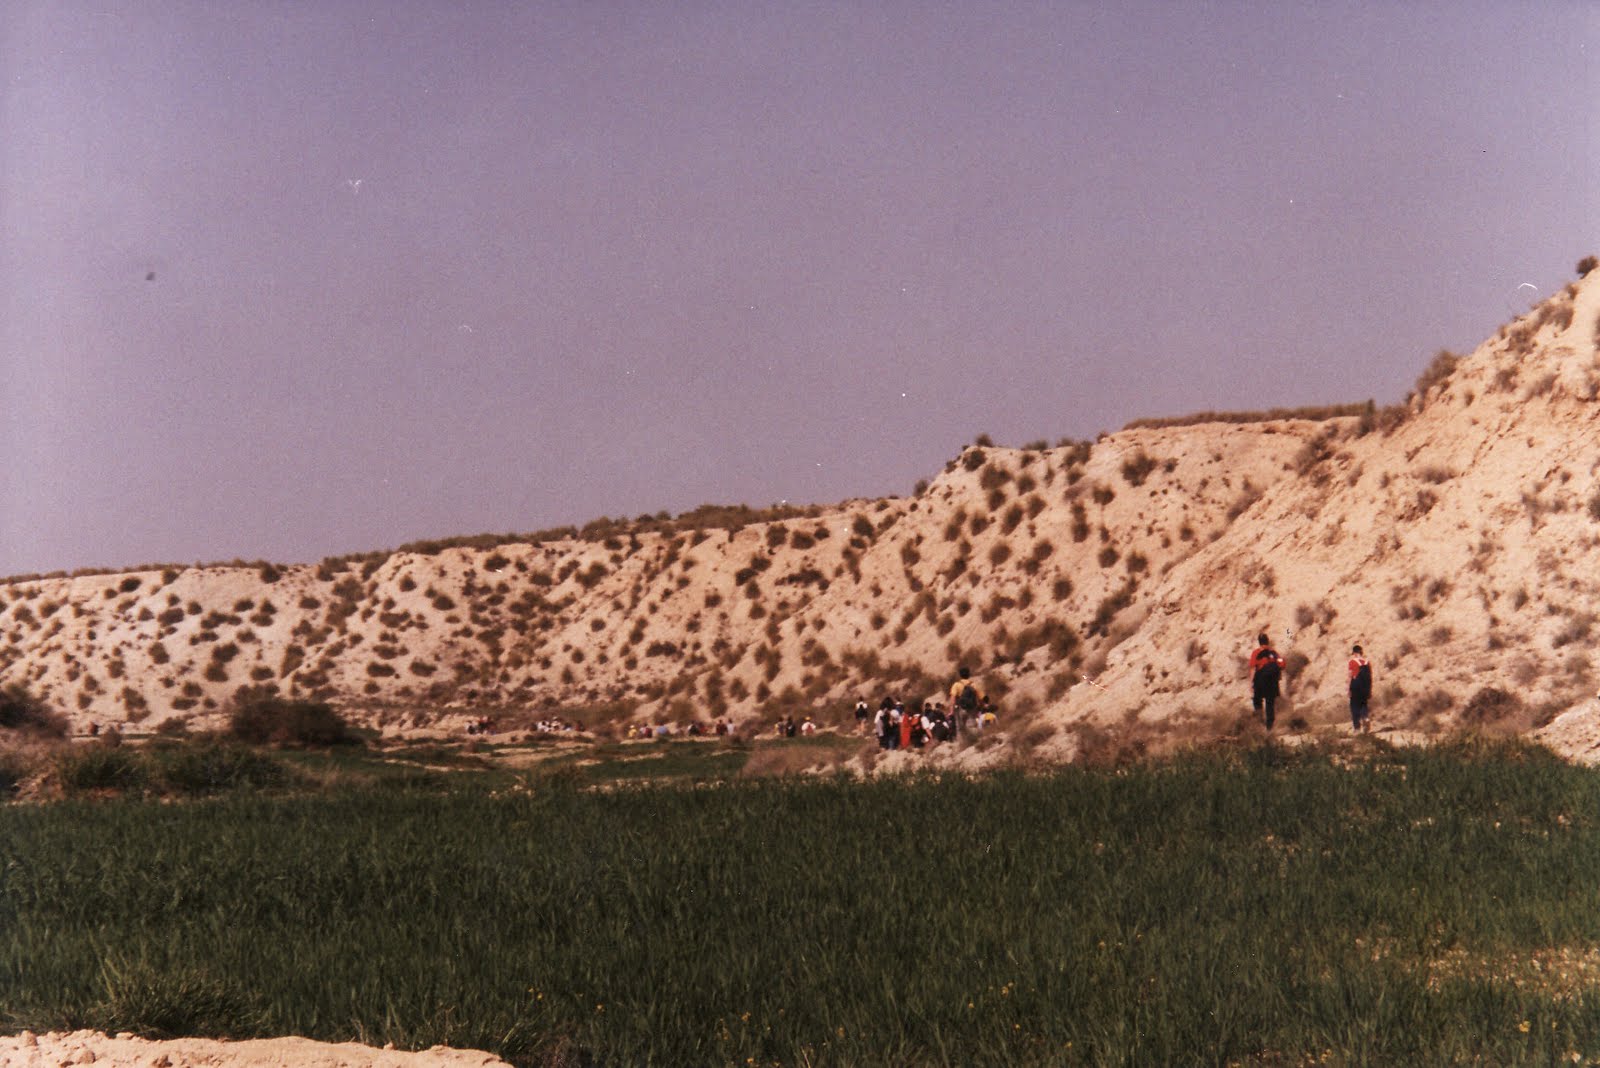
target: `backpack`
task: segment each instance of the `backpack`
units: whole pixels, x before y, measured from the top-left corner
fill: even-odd
[[[1274,650],[1269,658],[1265,659],[1257,670],[1257,678],[1263,682],[1274,683],[1279,681],[1283,660]]]
[[[974,711],[978,705],[978,693],[974,684],[969,681],[964,684],[957,697],[956,704],[965,711]]]
[[[1372,685],[1372,676],[1370,663],[1364,663],[1359,666],[1356,676],[1351,683],[1352,692],[1360,694],[1370,694]]]

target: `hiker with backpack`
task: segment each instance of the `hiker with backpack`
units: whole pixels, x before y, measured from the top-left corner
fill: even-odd
[[[1271,731],[1275,718],[1275,707],[1279,692],[1280,678],[1286,660],[1271,646],[1266,633],[1258,635],[1258,645],[1251,655],[1249,661],[1252,683],[1252,710],[1258,714],[1264,712],[1265,727]]]
[[[1350,710],[1353,731],[1370,732],[1370,701],[1372,685],[1372,672],[1370,662],[1365,656],[1361,645],[1357,644],[1352,647],[1352,655],[1348,665]]]
[[[975,722],[980,704],[984,696],[976,683],[972,680],[969,668],[961,666],[958,673],[958,678],[950,687],[950,716],[953,726],[953,733],[959,735],[963,728]]]
[[[888,750],[896,748],[898,737],[898,726],[893,717],[894,703],[887,695],[881,703],[874,719],[874,731],[879,741],[879,749]]]

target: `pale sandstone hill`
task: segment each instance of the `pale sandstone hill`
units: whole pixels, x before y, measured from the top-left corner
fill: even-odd
[[[1589,433],[1596,415],[1599,272],[1504,329],[1397,412],[1372,417],[1135,429],[1050,450],[969,447],[914,499],[858,500],[731,529],[653,530],[660,524],[592,523],[585,536],[282,567],[203,567],[16,581],[0,588],[0,683],[21,682],[71,715],[76,725],[134,722],[149,727],[176,715],[213,725],[229,697],[246,684],[334,702],[355,718],[385,726],[452,726],[487,709],[509,721],[557,707],[586,720],[731,715],[741,720],[809,709],[837,717],[857,693],[922,699],[944,689],[957,662],[971,663],[1001,700],[1013,737],[1069,758],[1089,725],[1210,733],[1235,727],[1246,693],[1241,660],[1258,630],[1267,629],[1295,663],[1282,719],[1319,727],[1343,719],[1343,666],[1351,641],[1363,641],[1378,667],[1378,722],[1431,728],[1467,719],[1510,719],[1577,752],[1598,739],[1588,647],[1600,511]]]
[[[1299,476],[1281,480],[1207,551],[1181,563],[1148,592],[1156,610],[1135,635],[1112,652],[1102,690],[1059,710],[1063,718],[1167,715],[1237,704],[1245,693],[1243,659],[1256,629],[1267,630],[1291,658],[1306,660],[1291,682],[1293,712],[1313,724],[1344,721],[1345,662],[1351,643],[1360,641],[1375,661],[1379,720],[1427,724],[1505,718],[1530,729],[1567,714],[1547,734],[1570,750],[1593,714],[1595,689],[1591,648],[1600,542],[1599,452],[1593,444],[1600,382],[1596,345],[1600,274],[1591,274],[1487,341],[1411,403],[1411,418],[1391,433],[1351,437],[1336,429],[1295,462]]]

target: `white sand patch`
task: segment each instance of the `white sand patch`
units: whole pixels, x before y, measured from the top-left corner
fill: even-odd
[[[39,1034],[25,1031],[15,1036],[0,1037],[0,1063],[13,1068],[41,1068],[91,1064],[101,1068],[332,1068],[507,1068],[505,1062],[485,1052],[437,1047],[418,1053],[376,1048],[353,1043],[330,1044],[299,1037],[229,1041],[194,1039],[155,1041],[124,1034],[113,1036],[88,1030]]]

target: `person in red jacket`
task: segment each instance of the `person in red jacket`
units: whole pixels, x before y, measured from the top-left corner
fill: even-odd
[[[1271,646],[1266,633],[1258,635],[1258,645],[1249,658],[1249,666],[1252,682],[1252,709],[1257,714],[1264,712],[1265,727],[1269,730],[1273,727],[1275,718],[1275,706],[1279,693],[1279,685],[1285,661]]]
[[[912,748],[914,735],[919,726],[919,717],[915,710],[906,710],[902,704],[897,703],[896,708],[900,712],[899,729],[899,748],[908,750]]]

